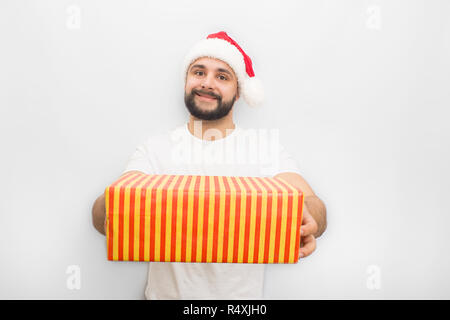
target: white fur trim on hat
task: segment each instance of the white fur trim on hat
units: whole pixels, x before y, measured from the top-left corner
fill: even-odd
[[[256,107],[262,104],[264,100],[264,92],[263,88],[262,83],[259,78],[253,77],[247,77],[247,78],[243,83],[242,94],[244,99],[248,105],[252,107]]]

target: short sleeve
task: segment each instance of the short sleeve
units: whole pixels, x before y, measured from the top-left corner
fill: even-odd
[[[143,172],[147,174],[154,174],[155,172],[151,162],[151,156],[147,144],[138,145],[133,153],[128,159],[125,170],[124,169],[123,173],[134,170]]]
[[[284,172],[294,172],[300,174],[300,169],[297,161],[293,156],[285,147],[281,145],[280,148],[279,157],[278,172],[274,173],[276,174]]]
[[[284,172],[294,172],[300,174],[300,170],[298,164],[296,160],[292,155],[282,144],[278,143],[277,148],[273,148],[268,158],[263,158],[260,168],[260,175],[266,177],[271,177]]]

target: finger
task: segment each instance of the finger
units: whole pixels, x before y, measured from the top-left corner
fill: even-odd
[[[304,237],[311,235],[313,235],[318,231],[318,227],[316,222],[312,219],[308,221],[305,221],[305,224],[301,225],[300,232],[301,232],[301,236]]]
[[[316,240],[314,236],[310,235],[302,239],[303,243],[299,251],[299,259],[302,258],[309,256],[316,248]]]
[[[303,258],[309,256],[316,248],[316,240],[314,236],[310,235],[309,236],[302,238],[301,241],[303,241],[303,246],[301,246],[299,256],[299,258]]]

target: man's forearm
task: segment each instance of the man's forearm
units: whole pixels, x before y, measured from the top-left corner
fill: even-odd
[[[94,203],[92,210],[92,214],[93,224],[97,231],[105,235],[105,228],[104,226],[106,215],[105,198],[103,193],[102,195],[98,197]]]
[[[315,220],[316,221],[318,226],[318,230],[314,237],[317,238],[321,236],[325,230],[327,226],[326,213],[326,208],[323,202],[316,196],[306,196],[304,200],[304,205],[306,205],[311,215]]]

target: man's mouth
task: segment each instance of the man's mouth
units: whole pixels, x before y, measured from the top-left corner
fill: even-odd
[[[207,101],[211,101],[216,100],[216,98],[212,96],[208,95],[195,92],[196,95],[199,96],[200,99]]]

